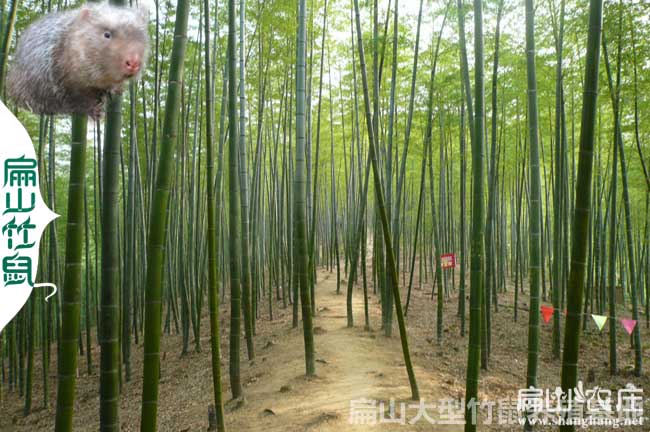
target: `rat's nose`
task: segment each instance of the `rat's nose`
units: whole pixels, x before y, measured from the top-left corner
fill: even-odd
[[[136,55],[132,55],[125,58],[123,66],[125,72],[130,75],[133,75],[139,72],[141,67],[140,57]]]

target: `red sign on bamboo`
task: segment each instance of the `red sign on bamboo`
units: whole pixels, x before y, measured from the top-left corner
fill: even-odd
[[[441,266],[443,269],[454,268],[455,268],[456,264],[456,257],[454,253],[448,253],[446,254],[442,254],[440,258],[441,262]]]

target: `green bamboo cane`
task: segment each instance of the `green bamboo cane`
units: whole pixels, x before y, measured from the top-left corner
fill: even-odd
[[[4,35],[5,25],[5,13],[7,2],[7,0],[0,0],[0,35]]]
[[[239,208],[239,196],[238,149],[236,96],[237,92],[237,78],[236,74],[237,60],[235,34],[236,36],[236,9],[234,0],[229,0],[228,7],[228,108],[229,142],[228,152],[229,170],[229,184],[228,195],[229,199],[228,218],[229,242],[228,240],[230,266],[231,310],[230,329],[229,374],[233,399],[242,396],[242,387],[240,373],[240,344],[241,310],[240,240],[239,223],[240,219]]]
[[[398,80],[397,71],[398,37],[399,11],[399,0],[395,0],[393,33],[392,61],[388,118],[387,146],[386,151],[385,184],[387,218],[392,222],[391,214],[399,214],[399,206],[393,209],[392,195],[393,147],[393,143],[395,116],[395,98],[396,84]],[[393,315],[392,310],[393,307],[392,296],[386,295],[386,311],[384,325],[384,335],[388,337],[392,336],[392,319]],[[396,265],[399,265],[399,239],[398,230],[394,229],[392,233],[395,248],[394,253],[396,257]],[[387,278],[385,283],[390,284],[389,278]],[[383,49],[385,49],[387,43],[383,43]],[[389,21],[387,17],[386,24],[386,28]],[[384,57],[382,52],[382,62]]]
[[[424,198],[425,176],[427,163],[426,165],[427,157],[422,157],[418,203],[416,221],[413,244],[413,251],[410,264],[410,270],[409,283],[407,293],[407,298],[404,313],[405,317],[407,315],[410,302],[412,285],[413,280],[416,256],[420,227],[422,216],[422,210]],[[428,146],[427,141],[424,146]]]
[[[488,346],[488,351],[484,353],[489,356],[491,343],[491,330],[490,326],[491,318],[490,301],[492,296],[496,296],[495,269],[495,242],[494,224],[498,191],[497,184],[497,149],[498,79],[499,57],[499,48],[501,29],[501,22],[503,7],[503,0],[499,0],[497,8],[497,12],[495,36],[495,48],[493,61],[491,103],[491,127],[490,134],[491,136],[488,175],[488,197],[487,214],[485,232],[485,249],[487,252],[485,256],[486,263],[485,268],[484,290],[486,303]],[[498,303],[495,301],[495,309]]]
[[[28,301],[27,307],[23,310],[26,317],[27,324],[26,329],[27,333],[26,337],[27,341],[26,351],[27,349],[27,367],[25,381],[25,394],[23,411],[23,415],[26,417],[31,413],[33,390],[34,360],[36,323],[36,299],[39,297],[33,296]]]
[[[12,0],[10,8],[8,12],[6,27],[4,25],[2,38],[0,46],[0,86],[1,94],[4,95],[5,87],[5,82],[10,46],[17,16],[18,5],[20,0]]]
[[[239,57],[240,68],[239,73],[240,77],[239,84],[240,106],[239,147],[240,151],[239,166],[241,189],[240,199],[241,203],[241,230],[242,234],[241,243],[241,283],[244,326],[247,350],[249,361],[255,358],[253,339],[253,319],[251,305],[251,277],[249,243],[249,202],[246,148],[246,128],[247,118],[246,83],[245,79],[246,75],[244,51],[246,41],[245,36],[245,16],[246,0],[240,0]]]
[[[639,94],[638,87],[638,65],[635,32],[635,25],[630,25],[631,32],[633,59],[633,69],[634,91],[634,109],[635,131],[635,138],[638,155],[643,171],[648,193],[650,193],[650,177],[641,146],[641,143],[639,129],[639,118],[638,95]]]
[[[203,4],[204,26],[204,56],[205,78],[205,102],[206,128],[205,137],[206,141],[207,173],[207,219],[208,271],[208,300],[210,317],[211,345],[211,354],[214,400],[218,432],[224,432],[225,428],[221,384],[221,366],[219,322],[219,310],[216,241],[217,241],[216,224],[214,177],[214,136],[213,129],[214,119],[213,96],[210,50],[210,0],[204,0]]]
[[[440,343],[442,338],[443,300],[442,271],[440,257],[441,252],[439,223],[437,223],[436,212],[434,188],[432,147],[433,119],[433,105],[438,55],[442,36],[451,2],[448,2],[443,20],[437,40],[432,69],[431,70],[428,90],[427,109],[427,119],[425,131],[425,146],[423,158],[427,164],[431,191],[430,196],[433,219],[433,231],[435,254],[436,254],[434,259],[437,285],[437,308],[436,312],[437,342]]]
[[[77,343],[79,330],[81,291],[83,236],[84,225],[82,221],[84,209],[86,152],[87,116],[75,115],[72,119],[72,126],[70,168],[66,237],[66,249],[64,283],[62,289],[62,324],[60,346],[60,359],[58,363],[58,374],[57,405],[55,423],[55,432],[68,432],[72,430],[77,366]]]
[[[530,304],[528,335],[528,358],[526,387],[537,387],[537,371],[539,352],[539,338],[540,278],[540,270],[542,265],[540,257],[541,241],[541,196],[540,163],[538,137],[537,83],[535,57],[534,10],[533,0],[526,0],[525,4],[526,24],[526,43],[528,104],[529,164],[530,200],[529,223],[530,227],[529,240],[530,262],[529,266]],[[526,421],[525,430],[532,430],[531,424]]]
[[[331,196],[331,227],[335,253],[335,257],[337,273],[337,284],[336,293],[340,295],[340,281],[341,277],[340,254],[338,226],[337,189],[335,174],[334,149],[334,145],[335,141],[334,137],[333,106],[334,102],[333,99],[334,95],[331,83],[332,79],[331,67],[329,61],[329,49],[328,51],[328,64],[329,104],[330,138],[330,158]],[[343,136],[343,146],[345,149],[345,136]],[[344,163],[346,159],[344,149]]]
[[[92,342],[91,323],[92,319],[91,308],[92,301],[91,290],[91,272],[90,249],[90,238],[89,215],[89,211],[87,189],[84,187],[84,222],[85,254],[85,320],[86,342],[86,347],[91,347]],[[86,349],[87,374],[91,375],[93,370],[92,361],[92,349]],[[44,377],[44,383],[46,380]]]
[[[305,151],[306,138],[305,131],[306,127],[305,114],[306,96],[305,92],[306,70],[306,0],[300,0],[298,4],[298,29],[296,50],[296,136],[294,186],[294,249],[294,273],[299,286],[303,325],[303,333],[305,353],[306,373],[309,377],[315,374],[315,360],[312,315],[309,281],[309,271],[306,229],[307,200],[305,172],[306,168]]]
[[[477,403],[478,391],[479,367],[481,352],[481,310],[483,285],[484,237],[484,187],[483,164],[484,96],[483,31],[482,0],[474,0],[475,76],[475,96],[474,121],[472,137],[472,163],[473,185],[470,279],[470,327],[467,368],[465,400],[469,403]],[[467,405],[465,416],[465,432],[472,432],[476,431],[476,423],[471,406]]]
[[[122,100],[121,96],[114,96],[108,101],[104,144],[102,205],[101,284],[100,325],[100,335],[99,342],[101,346],[100,367],[100,431],[120,431],[119,404],[120,356],[119,333],[119,285],[118,228],[119,162],[119,151],[121,144],[121,106]]]
[[[459,299],[459,308],[461,316],[461,335],[465,335],[465,281],[466,265],[467,261],[466,256],[466,231],[465,227],[466,203],[466,160],[467,160],[465,148],[466,144],[464,122],[464,116],[465,108],[461,107],[461,203],[461,255],[460,259],[461,263],[461,283]],[[465,37],[464,4],[463,0],[457,0],[457,9],[460,64],[460,71],[462,84],[461,88],[464,92],[465,99],[464,104],[466,107],[470,132],[470,144],[473,150],[474,136],[474,112],[471,89],[466,42]],[[471,280],[470,282],[470,293],[471,291]]]
[[[608,279],[609,321],[609,331],[610,347],[609,345],[610,375],[618,375],[617,354],[617,329],[616,290],[617,274],[616,265],[617,251],[618,247],[617,204],[618,195],[617,190],[618,162],[617,141],[619,137],[617,132],[620,125],[618,121],[618,111],[616,106],[614,115],[615,119],[615,127],[613,145],[613,154],[610,195],[609,218],[609,246]],[[602,39],[606,70],[608,70],[608,65],[607,48],[604,34]]]
[[[422,16],[423,0],[420,0],[419,5],[413,65],[412,70],[411,83],[404,142],[399,170],[396,194],[396,200],[394,206],[395,210],[393,214],[392,227],[393,234],[395,235],[395,242],[398,243],[399,239],[399,220],[400,212],[396,210],[399,209],[402,198],[404,180],[406,168],[406,162],[410,140],[410,136],[412,124],[414,105],[417,70],[418,66],[420,37]],[[408,301],[405,310],[405,316],[408,309]],[[396,51],[396,41],[394,40],[395,49]],[[393,37],[397,39],[397,33]],[[391,86],[391,92],[393,92],[392,85]]]
[[[318,104],[317,111],[316,140],[314,167],[312,202],[311,226],[309,230],[309,266],[310,284],[312,296],[315,296],[314,289],[316,273],[315,264],[315,244],[316,240],[315,235],[317,227],[318,192],[320,142],[321,120],[322,98],[323,78],[325,43],[325,38],[327,31],[327,0],[325,0],[323,16],[323,28],[321,42],[321,52],[319,76]],[[314,314],[315,298],[311,297],[312,307],[312,311]]]
[[[101,194],[102,207],[101,212],[101,294],[99,340],[101,346],[100,365],[100,431],[120,431],[121,425],[119,412],[120,408],[120,331],[120,271],[118,230],[119,218],[119,176],[122,122],[122,97],[120,93],[109,97],[106,108],[106,120],[103,153],[103,180]],[[125,0],[112,0],[112,5],[125,6]]]
[[[185,0],[177,0],[174,36],[171,54],[162,138],[160,145],[160,154],[156,172],[155,188],[152,201],[149,227],[147,253],[147,279],[145,299],[144,364],[141,427],[141,432],[153,432],[157,431],[158,384],[160,373],[160,343],[162,312],[162,289],[163,253],[166,242],[167,215],[173,162],[177,138],[178,120],[183,78],[183,68],[187,39],[187,27],[190,4]]]
[[[465,107],[464,100],[461,96],[460,119],[460,206],[460,258],[459,303],[458,305],[460,318],[460,336],[464,338],[465,334],[466,319],[465,308],[466,272],[466,218],[466,175],[467,167],[466,146]],[[461,83],[461,93],[464,86]]]
[[[552,351],[555,357],[559,359],[561,340],[560,313],[560,286],[565,280],[560,276],[564,249],[562,245],[562,226],[563,216],[566,211],[562,197],[562,186],[565,182],[564,174],[566,135],[563,94],[562,56],[564,29],[564,15],[565,1],[562,0],[561,4],[559,30],[556,45],[556,81],[555,96],[556,100],[555,113],[555,139],[556,143],[555,160],[555,169],[557,173],[555,184],[553,211],[554,212],[552,278],[552,297],[554,310],[553,319]]]
[[[626,240],[628,251],[628,262],[630,275],[631,293],[631,297],[633,309],[633,319],[639,322],[638,309],[637,283],[638,277],[636,269],[632,229],[630,203],[627,170],[620,119],[620,92],[621,70],[621,55],[622,45],[621,41],[622,29],[622,5],[619,4],[619,41],[618,45],[616,87],[612,85],[612,76],[607,51],[605,36],[602,38],[604,58],[609,89],[611,97],[614,115],[615,127],[615,143],[616,147],[614,151],[618,151],[620,156],[621,172],[623,187],[623,194],[626,228]],[[642,352],[639,325],[636,325],[633,333],[635,353],[635,375],[640,376],[642,372]]]
[[[561,382],[563,391],[567,392],[577,386],[578,359],[580,340],[580,324],[586,264],[587,243],[591,201],[594,137],[597,110],[599,53],[602,24],[602,0],[590,0],[590,4],[583,101],[580,136],[580,147],[577,177],[575,210],[573,216],[572,235],[571,266],[567,291],[567,316],[562,363]],[[573,432],[576,427],[567,425],[559,427],[562,432]]]
[[[462,82],[465,95],[465,102],[468,115],[468,122],[470,126],[470,142],[473,147],[473,136],[475,124],[474,123],[474,107],[471,93],[472,87],[471,89],[469,70],[468,59],[465,36],[465,22],[464,18],[465,14],[463,10],[464,6],[463,0],[457,0],[459,46],[460,56],[460,69]]]
[[[362,36],[358,0],[354,0],[356,29],[357,33],[357,45],[361,70],[366,118],[366,122],[369,144],[369,156],[372,165],[377,204],[387,255],[388,271],[398,323],[403,355],[411,389],[411,396],[413,400],[419,400],[419,393],[410,355],[400,295],[393,247],[391,241],[390,229],[384,202],[384,195],[376,156],[375,139],[370,108],[370,101],[368,89],[368,82]]]
[[[129,100],[130,104],[129,121],[129,165],[127,183],[127,191],[125,195],[126,208],[124,214],[124,240],[125,244],[124,263],[124,269],[122,305],[122,353],[125,375],[125,381],[129,382],[131,378],[131,343],[132,321],[131,299],[135,286],[134,282],[135,276],[135,211],[135,156],[137,149],[136,105],[135,82],[130,82],[129,87]]]

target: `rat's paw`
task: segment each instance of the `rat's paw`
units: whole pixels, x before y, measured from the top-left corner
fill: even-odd
[[[119,95],[123,94],[124,90],[124,86],[121,84],[114,84],[109,90],[109,92],[110,94]]]
[[[97,121],[102,119],[104,115],[104,102],[100,100],[88,113],[88,114],[93,120]]]

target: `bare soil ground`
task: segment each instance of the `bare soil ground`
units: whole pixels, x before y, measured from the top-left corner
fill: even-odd
[[[432,301],[430,284],[414,289],[407,321],[410,346],[421,395],[428,405],[427,414],[440,423],[433,425],[423,418],[412,424],[352,424],[350,402],[366,399],[382,402],[387,413],[393,398],[399,414],[401,403],[407,404],[406,422],[414,419],[418,409],[412,405],[396,322],[392,337],[386,338],[380,328],[381,319],[377,296],[370,296],[370,331],[363,330],[363,300],[360,288],[353,293],[355,328],[346,328],[345,294],[336,295],[336,275],[323,270],[319,272],[316,294],[315,338],[317,377],[305,378],[302,327],[291,329],[291,308],[283,309],[276,303],[273,322],[268,320],[267,304],[260,305],[262,316],[257,325],[256,358],[252,361],[246,360],[245,344],[242,344],[242,377],[245,398],[225,404],[228,431],[276,431],[461,431],[463,426],[439,424],[450,422],[442,416],[460,412],[455,406],[451,411],[439,409],[442,404],[457,404],[464,395],[467,338],[461,338],[457,310],[458,298],[454,295],[446,299],[442,343],[437,343],[435,330],[436,302]],[[208,406],[213,402],[208,329],[206,314],[201,337],[202,351],[181,355],[181,339],[179,335],[163,336],[162,347],[163,354],[159,412],[159,430],[184,432],[208,430]],[[512,293],[501,295],[499,312],[493,314],[492,352],[488,371],[481,371],[480,399],[495,403],[503,399],[516,399],[518,390],[525,387],[527,343],[527,301],[523,295],[517,323],[513,321]],[[591,321],[582,341],[580,377],[589,389],[597,385],[617,390],[629,382],[650,391],[650,380],[646,374],[639,378],[632,375],[633,355],[628,338],[622,329],[619,338],[619,376],[609,377],[607,333],[599,334]],[[14,392],[4,392],[5,399],[0,405],[0,431],[53,431],[56,390],[56,364],[52,360],[50,377],[49,408],[43,409],[40,357],[36,357],[34,412],[26,418],[22,416],[22,402]],[[94,368],[91,376],[86,373],[85,359],[80,357],[74,427],[76,431],[98,431],[98,375],[99,347],[93,349]],[[142,364],[142,346],[132,345],[133,381],[124,384],[121,405],[122,431],[139,431]],[[561,363],[551,355],[551,325],[542,323],[539,376],[539,387],[553,389],[558,385]],[[221,307],[223,392],[226,399],[230,394],[228,383],[228,304]],[[503,431],[522,430],[521,426],[498,424],[498,408],[495,404],[492,425],[480,425],[479,430]],[[480,409],[479,423],[486,422],[487,409]],[[649,333],[643,324],[642,341],[649,341]],[[610,427],[594,427],[583,430],[610,431]],[[648,431],[647,426],[621,430]]]
[[[444,301],[443,342],[438,345],[436,337],[436,302],[431,300],[430,281],[421,288],[413,290],[410,310],[408,314],[409,339],[416,361],[438,372],[448,392],[460,398],[464,393],[467,359],[467,337],[460,338],[460,321],[458,317],[458,291]],[[528,286],[519,296],[518,319],[514,321],[514,288],[507,280],[508,292],[499,294],[499,310],[492,313],[492,343],[488,369],[480,371],[479,399],[493,403],[506,399],[517,399],[518,390],[526,388],[529,307]],[[600,333],[591,317],[587,316],[587,330],[582,334],[579,358],[578,379],[582,381],[585,389],[601,388],[612,390],[613,405],[617,403],[617,391],[624,388],[629,383],[644,389],[645,408],[644,413],[646,417],[650,416],[650,376],[648,372],[650,353],[650,330],[646,327],[646,316],[642,314],[639,321],[643,350],[644,372],[641,377],[634,376],[634,351],[631,345],[631,340],[619,322],[617,326],[617,352],[619,375],[611,376],[609,372],[609,321]],[[554,358],[552,351],[552,321],[546,324],[540,315],[540,342],[538,376],[538,388],[554,390],[560,385],[561,359]],[[522,431],[520,426],[498,424],[498,404],[493,407],[493,423],[481,426],[478,430],[511,431]],[[622,426],[617,430],[634,431],[650,431],[648,420],[641,426]],[[610,431],[615,429],[608,426],[591,426],[576,430],[597,431]],[[620,318],[632,318],[631,308],[620,308],[617,313]],[[536,430],[557,430],[557,427],[536,427]],[[484,421],[487,416],[487,409],[481,409]],[[561,326],[564,331],[565,319],[561,314]],[[550,299],[542,304],[551,305]],[[470,301],[466,296],[466,308]],[[456,271],[456,285],[459,276]],[[470,326],[467,320],[466,332]]]

